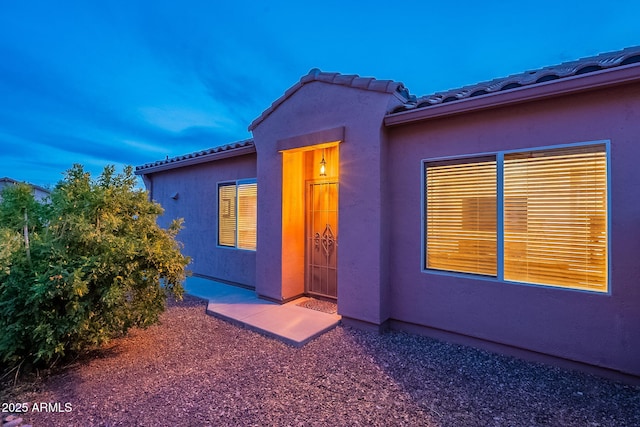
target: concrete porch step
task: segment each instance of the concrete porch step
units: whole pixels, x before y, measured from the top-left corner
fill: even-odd
[[[254,291],[198,277],[188,277],[184,284],[185,290],[188,294],[208,300],[207,314],[220,318],[280,340],[288,344],[299,347],[303,345],[338,325],[341,319],[340,315],[326,313],[298,306],[299,299],[282,305],[258,298]]]

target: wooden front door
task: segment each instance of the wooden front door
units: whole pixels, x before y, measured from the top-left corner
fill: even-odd
[[[308,294],[335,299],[337,298],[337,257],[338,235],[338,182],[310,182],[307,187],[306,202],[306,215],[307,219],[306,232],[306,290]]]

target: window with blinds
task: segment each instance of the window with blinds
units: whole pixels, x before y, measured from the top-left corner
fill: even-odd
[[[237,236],[237,248],[256,250],[257,222],[257,183],[250,183],[248,184],[239,184],[237,192],[238,197],[237,226],[238,231]]]
[[[596,145],[550,150],[504,154],[504,278],[508,280],[602,291],[607,290],[607,186],[606,153],[604,145]]]
[[[218,244],[221,246],[226,246],[252,250],[256,250],[257,222],[257,185],[255,181],[237,181],[239,182],[223,183],[218,185]]]
[[[222,246],[227,246],[236,247],[236,183],[232,184],[220,184],[218,190],[218,206],[219,210],[218,221],[218,244]]]
[[[455,162],[442,162],[426,163],[426,264],[427,268],[488,275],[496,275],[496,182],[497,178],[495,158],[481,158]]]
[[[503,280],[604,292],[608,291],[607,192],[607,152],[605,143],[567,147],[503,153],[491,158],[476,158],[453,161],[425,163],[426,193],[425,199],[426,268],[431,269],[495,276]]]

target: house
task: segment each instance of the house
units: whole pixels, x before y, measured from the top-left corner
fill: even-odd
[[[248,126],[254,138],[136,167],[152,197],[166,209],[163,224],[179,216],[186,220],[180,236],[196,274],[251,288],[262,298],[282,303],[307,294],[335,300],[345,324],[378,330],[390,327],[509,353],[526,354],[640,377],[640,167],[640,46],[422,97],[413,97],[401,83],[311,70]]]
[[[26,183],[33,189],[33,194],[36,200],[41,201],[48,199],[50,195],[50,191],[43,187],[37,185]],[[14,185],[19,183],[19,181],[6,177],[2,177],[4,178],[0,178],[0,193],[2,189],[10,185]]]

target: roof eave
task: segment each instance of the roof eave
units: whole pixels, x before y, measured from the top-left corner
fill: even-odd
[[[269,116],[282,104],[305,85],[311,83],[318,82],[322,83],[348,87],[356,89],[390,94],[406,90],[402,83],[389,80],[380,80],[369,77],[361,77],[358,75],[345,75],[338,73],[327,73],[315,68],[306,75],[302,76],[300,80],[290,88],[286,90],[284,94],[273,102],[263,113],[249,124],[248,129],[251,133]]]
[[[240,155],[251,154],[256,152],[254,144],[240,147],[193,157],[153,166],[137,168],[134,173],[141,176],[174,169],[215,161],[231,157],[242,156]]]
[[[570,77],[538,84],[480,96],[418,109],[410,110],[387,115],[384,120],[385,126],[389,127],[432,119],[507,106],[517,104],[556,97],[631,83],[640,81],[640,63],[628,65]]]

